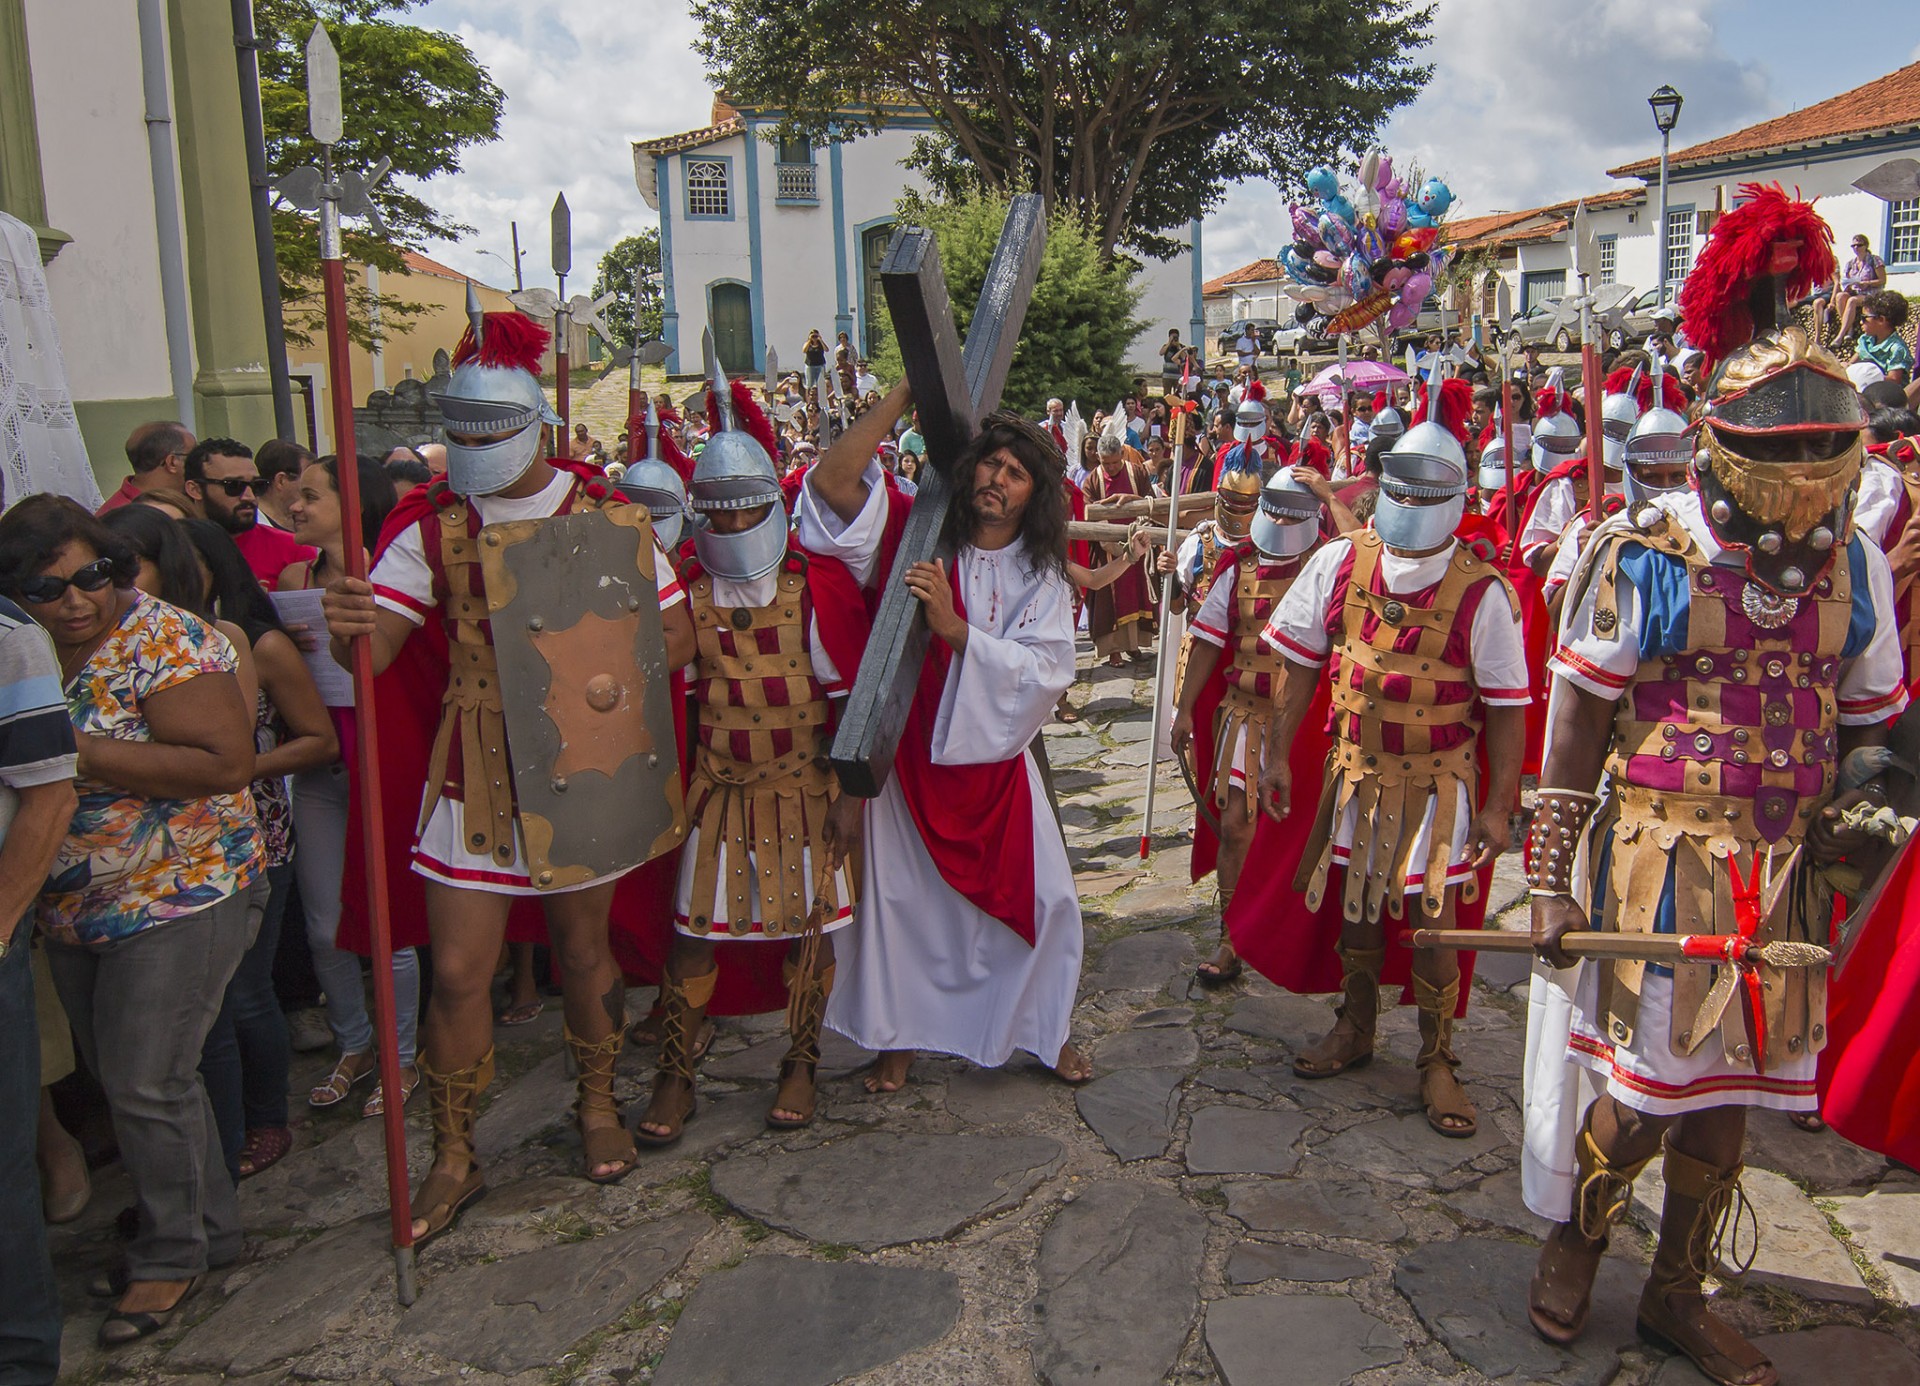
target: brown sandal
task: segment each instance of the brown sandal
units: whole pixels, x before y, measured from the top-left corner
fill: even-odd
[[[692,1041],[702,1024],[717,982],[717,969],[701,976],[663,980],[664,1017],[660,1053],[650,1105],[632,1137],[637,1143],[654,1148],[670,1147],[682,1137],[686,1123],[697,1113],[698,1105],[695,1089],[695,1060]],[[648,1131],[649,1125],[665,1127],[666,1131]]]
[[[417,1065],[429,1097],[434,1131],[434,1164],[413,1199],[413,1217],[427,1225],[413,1240],[416,1248],[447,1231],[465,1208],[486,1194],[482,1171],[474,1159],[473,1128],[479,1098],[494,1077],[494,1052],[490,1047],[480,1061],[467,1068],[443,1074],[435,1072],[423,1055]],[[466,1174],[456,1177],[441,1164],[465,1161]]]
[[[1454,1071],[1461,1062],[1451,1049],[1450,1040],[1459,991],[1458,978],[1439,988],[1416,975],[1412,978],[1423,1046],[1415,1061],[1421,1076],[1421,1097],[1429,1124],[1438,1133],[1454,1139],[1468,1139],[1477,1133],[1477,1112]]]
[[[1343,965],[1342,1000],[1337,1008],[1335,1025],[1322,1039],[1296,1056],[1292,1066],[1295,1075],[1309,1079],[1327,1078],[1368,1065],[1373,1057],[1379,1005],[1378,979],[1384,962],[1384,949],[1351,949],[1342,947],[1335,950]]]
[[[1575,1144],[1576,1180],[1572,1220],[1555,1228],[1542,1247],[1529,1290],[1529,1321],[1542,1338],[1565,1348],[1578,1339],[1586,1326],[1593,1284],[1608,1245],[1611,1228],[1630,1206],[1633,1184],[1652,1156],[1624,1165],[1611,1164],[1590,1135],[1594,1109],[1590,1105]]]
[[[637,1147],[624,1125],[614,1094],[615,1067],[625,1039],[622,1031],[616,1028],[606,1039],[593,1042],[582,1040],[563,1024],[563,1037],[577,1069],[575,1117],[584,1152],[584,1177],[594,1184],[605,1185],[619,1182],[632,1172],[637,1162]],[[586,1124],[588,1115],[613,1116],[612,1126],[602,1123],[590,1127]],[[600,1165],[614,1165],[616,1169],[601,1175],[593,1172]]]
[[[1667,1145],[1663,1168],[1666,1190],[1659,1236],[1651,1269],[1638,1306],[1637,1331],[1644,1342],[1689,1357],[1702,1374],[1720,1386],[1773,1386],[1780,1379],[1766,1355],[1712,1310],[1701,1292],[1702,1280],[1721,1263],[1723,1238],[1738,1230],[1743,1209],[1748,1220],[1754,1216],[1740,1189],[1742,1166],[1720,1169]]]
[[[354,1087],[371,1078],[378,1070],[374,1051],[368,1050],[341,1055],[328,1079],[311,1089],[307,1100],[310,1107],[319,1110],[325,1110],[339,1105],[345,1101]],[[357,1062],[365,1065],[357,1072],[351,1072],[349,1066]]]
[[[803,1129],[814,1122],[817,1105],[817,1076],[824,1011],[833,986],[836,967],[802,973],[791,961],[785,969],[790,1001],[788,1013],[791,1044],[780,1068],[780,1083],[765,1123],[771,1128],[781,1130]],[[784,1117],[777,1114],[783,1111],[801,1114],[795,1117]]]

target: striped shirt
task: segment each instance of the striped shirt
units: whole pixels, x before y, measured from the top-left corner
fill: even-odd
[[[76,762],[75,735],[62,690],[57,661],[50,641],[44,631],[14,603],[0,597],[0,841],[18,805],[17,790],[74,778]]]

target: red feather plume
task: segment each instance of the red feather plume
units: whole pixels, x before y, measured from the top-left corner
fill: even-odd
[[[1256,378],[1250,381],[1245,392],[1244,398],[1255,401],[1266,401],[1269,392],[1263,382]]]
[[[551,333],[546,327],[518,312],[496,311],[483,314],[484,343],[475,343],[471,323],[463,333],[450,361],[454,367],[477,361],[481,366],[524,370],[539,375],[544,355],[551,340]]]
[[[654,460],[662,461],[673,467],[684,482],[690,483],[694,461],[683,451],[670,432],[663,415],[657,439],[658,456]],[[641,447],[645,446],[645,433],[640,438]]]
[[[742,380],[730,381],[730,394],[734,413],[742,429],[761,445],[771,459],[779,459],[779,451],[777,439],[771,423],[755,397],[751,388]],[[706,409],[710,431],[718,431],[721,426],[720,410],[713,389],[709,386],[706,393]]]
[[[1468,443],[1470,435],[1469,423],[1472,407],[1472,388],[1464,379],[1448,378],[1439,383],[1437,416],[1433,419],[1452,434],[1464,446]],[[1428,396],[1423,392],[1413,420],[1416,425],[1429,417]]]
[[[1664,407],[1684,414],[1689,405],[1675,373],[1668,371],[1661,374],[1663,403]],[[1604,392],[1609,395],[1624,393],[1633,380],[1634,367],[1620,367],[1607,376],[1603,384]],[[1650,371],[1643,369],[1635,392],[1637,402],[1643,411],[1654,407],[1653,377]]]
[[[1744,184],[1739,191],[1745,201],[1719,218],[1682,290],[1679,302],[1687,338],[1705,354],[1708,371],[1755,336],[1756,326],[1751,296],[1762,277],[1784,275],[1788,301],[1801,299],[1834,275],[1833,230],[1809,203],[1791,199],[1779,185]]]

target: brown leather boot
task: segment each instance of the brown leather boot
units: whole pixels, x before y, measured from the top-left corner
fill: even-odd
[[[701,976],[664,980],[662,984],[664,1007],[660,1053],[650,1106],[634,1136],[637,1142],[656,1148],[669,1146],[680,1140],[685,1124],[698,1109],[695,1091],[694,1046],[717,982],[717,969]],[[663,1133],[645,1129],[649,1124],[669,1128]]]
[[[1743,1166],[1721,1169],[1667,1145],[1663,1167],[1666,1189],[1659,1236],[1651,1272],[1640,1299],[1637,1325],[1640,1336],[1650,1344],[1687,1355],[1704,1375],[1721,1386],[1771,1386],[1779,1379],[1769,1359],[1710,1309],[1701,1289],[1703,1278],[1719,1263],[1721,1246],[1730,1223],[1736,1224],[1745,1200],[1739,1188]]]
[[[1309,1079],[1329,1077],[1368,1064],[1373,1056],[1379,1006],[1378,981],[1384,963],[1385,949],[1354,949],[1341,946],[1335,950],[1343,965],[1343,998],[1336,1010],[1336,1023],[1326,1036],[1296,1057],[1292,1068],[1297,1075]]]
[[[784,971],[790,998],[788,1013],[791,1045],[780,1067],[780,1084],[766,1120],[768,1126],[777,1129],[798,1129],[811,1125],[815,1116],[817,1071],[824,1011],[834,983],[836,968],[832,964],[820,971],[802,970],[789,961]],[[797,1118],[785,1118],[774,1115],[775,1110],[805,1114]]]
[[[615,1067],[623,1045],[623,1031],[616,1028],[610,1036],[598,1042],[584,1041],[563,1025],[563,1037],[577,1069],[575,1115],[583,1146],[585,1178],[597,1184],[617,1183],[633,1170],[637,1154],[635,1143],[623,1124],[621,1110],[614,1096]],[[612,1116],[612,1125],[603,1121],[590,1127],[585,1120],[589,1114]],[[593,1170],[600,1165],[616,1165],[612,1172],[596,1175]]]
[[[435,1070],[424,1052],[417,1060],[421,1083],[428,1093],[433,1129],[433,1164],[412,1201],[414,1216],[427,1224],[414,1243],[416,1248],[447,1230],[464,1208],[485,1194],[485,1186],[481,1169],[474,1160],[473,1129],[479,1095],[489,1086],[494,1075],[494,1050],[490,1047],[480,1061],[466,1068],[443,1073]]]
[[[1422,1046],[1416,1061],[1421,1077],[1421,1096],[1431,1128],[1450,1138],[1469,1138],[1477,1132],[1477,1112],[1455,1073],[1460,1061],[1450,1044],[1459,992],[1458,978],[1439,988],[1415,974],[1412,980],[1418,1014]]]
[[[1594,1108],[1590,1106],[1576,1141],[1576,1178],[1573,1219],[1556,1227],[1542,1247],[1529,1293],[1529,1319],[1540,1336],[1564,1347],[1579,1338],[1587,1320],[1593,1283],[1609,1241],[1610,1229],[1630,1206],[1632,1185],[1652,1157],[1630,1164],[1610,1164],[1591,1135]]]

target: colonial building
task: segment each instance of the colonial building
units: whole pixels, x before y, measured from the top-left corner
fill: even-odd
[[[819,145],[770,138],[776,114],[716,98],[707,127],[633,143],[636,181],[645,203],[660,214],[664,301],[662,336],[675,353],[666,362],[669,372],[698,372],[701,333],[711,327],[721,359],[730,373],[758,373],[771,344],[785,367],[798,368],[808,331],[818,329],[830,344],[843,332],[863,356],[877,349],[880,264],[897,219],[896,203],[909,190],[925,191],[925,184],[904,165],[916,138],[934,127],[926,113],[902,106],[879,132]],[[1199,223],[1186,236],[1187,249],[1168,262],[1148,262],[1139,281],[1144,293],[1135,314],[1145,325],[1134,345],[1135,365],[1158,365],[1156,350],[1171,327],[1192,341],[1202,333]]]

